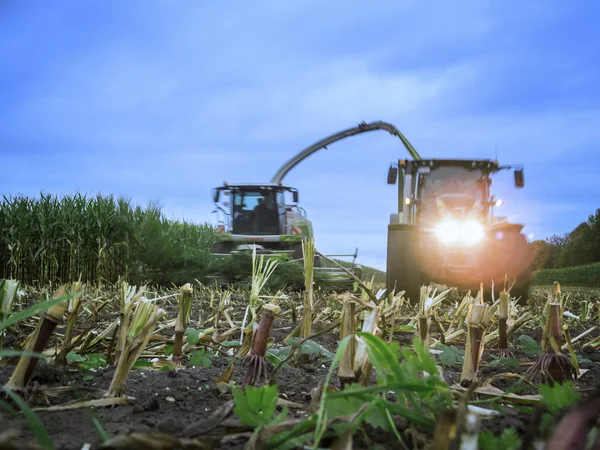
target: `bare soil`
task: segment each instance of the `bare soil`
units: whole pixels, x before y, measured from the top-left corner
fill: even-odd
[[[160,371],[143,368],[135,369],[129,376],[126,393],[134,399],[127,405],[89,409],[78,409],[59,411],[35,411],[48,430],[57,450],[80,450],[87,442],[93,450],[102,442],[92,420],[95,416],[109,436],[140,432],[161,431],[180,437],[189,436],[201,429],[212,414],[232,399],[231,393],[219,393],[214,382],[229,365],[226,357],[214,358],[210,368],[189,367],[175,371]],[[56,368],[40,363],[30,384],[33,389],[28,401],[31,407],[42,408],[71,402],[102,398],[111,381],[114,371],[112,366],[84,372],[78,369]],[[316,360],[307,359],[301,366],[281,369],[277,381],[281,398],[305,405],[310,403],[312,390],[322,384],[329,367]],[[251,433],[243,430],[224,429],[221,425],[198,437],[205,440],[207,448],[242,449]],[[509,426],[524,435],[531,424],[531,414],[515,408],[508,409],[502,417],[484,421],[484,429],[491,429],[496,435]],[[365,433],[358,433],[354,448],[398,448],[398,443],[392,434],[365,426]],[[584,393],[599,386],[600,374],[600,351],[578,351],[590,361],[582,366],[590,370],[576,382],[577,389]],[[0,423],[0,433],[15,427],[21,428],[25,441],[33,441],[33,435],[22,417],[4,414]],[[479,375],[482,380],[500,373],[514,370],[488,367],[495,349],[486,349]],[[334,353],[337,345],[337,333],[330,333],[315,340]],[[290,325],[275,322],[272,335],[277,343],[289,333]],[[533,359],[516,349],[511,349],[522,364],[515,373],[523,374]],[[451,384],[460,381],[461,366],[445,368],[446,381]],[[492,385],[501,389],[509,389],[515,382],[515,378],[499,378]],[[15,366],[0,367],[0,383],[5,385]],[[240,385],[246,373],[246,367],[237,364],[233,378]],[[307,412],[291,408],[289,417],[303,417]],[[69,392],[57,393],[48,388],[70,386]],[[413,336],[398,335],[399,340],[408,344]],[[539,341],[539,333],[523,332],[530,335]],[[536,393],[532,388],[522,393]],[[399,422],[401,432],[406,426]],[[335,376],[331,381],[337,386]]]

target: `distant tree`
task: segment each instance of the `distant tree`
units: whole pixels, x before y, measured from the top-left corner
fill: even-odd
[[[539,270],[551,267],[550,263],[551,255],[553,251],[553,245],[547,240],[536,240],[530,243],[534,256],[532,264],[532,270]]]
[[[553,235],[545,241],[550,245],[550,249],[548,257],[545,263],[545,268],[552,268],[557,267],[558,260],[560,255],[564,249],[567,245],[570,238],[568,233],[564,235]]]
[[[595,262],[600,262],[600,209],[597,209],[595,214],[589,216],[587,221],[580,224],[569,234],[568,242],[561,252],[557,261],[557,267],[565,267],[588,264]]]

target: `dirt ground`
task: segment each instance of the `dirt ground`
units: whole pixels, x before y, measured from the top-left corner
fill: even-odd
[[[210,368],[187,368],[175,371],[160,371],[137,368],[130,374],[125,393],[134,398],[129,405],[93,409],[93,413],[83,409],[59,411],[36,411],[49,432],[57,450],[80,450],[85,443],[90,444],[92,449],[101,444],[100,436],[91,419],[95,416],[109,436],[134,432],[164,431],[179,437],[190,436],[200,430],[207,418],[232,398],[230,393],[220,394],[216,388],[215,380],[229,364],[226,357],[214,358]],[[99,368],[90,378],[90,372],[66,368],[54,368],[43,364],[38,366],[31,384],[35,388],[29,402],[30,406],[41,408],[75,401],[101,398],[111,382],[114,367]],[[311,390],[323,383],[329,367],[318,361],[308,361],[300,368],[283,368],[276,379],[281,397],[290,401],[306,405],[311,401]],[[199,438],[206,439],[207,448],[242,449],[250,433],[217,427]],[[511,409],[502,417],[484,421],[484,429],[500,432],[507,427],[515,428],[521,435],[526,432],[530,416],[517,409]],[[598,385],[600,378],[600,350],[582,353],[589,361],[581,365],[589,371],[576,382],[577,388],[583,392]],[[359,438],[354,448],[397,448],[398,444],[393,435],[366,427],[369,439]],[[5,416],[0,423],[0,433],[10,428],[21,427],[24,436],[29,439],[34,438],[23,419]],[[504,370],[487,366],[494,350],[489,348],[484,354],[484,360],[478,376],[483,380]],[[337,333],[330,333],[315,340],[334,353],[337,343]],[[460,380],[461,366],[445,367],[445,379],[451,384]],[[290,327],[275,323],[272,335],[277,343],[289,333]],[[522,364],[517,373],[524,373],[527,369],[528,356],[514,349],[514,354]],[[244,366],[236,366],[233,378],[239,385],[247,372]],[[0,384],[6,383],[14,367],[0,367]],[[507,389],[515,382],[510,379],[498,379],[493,384],[498,388]],[[66,393],[57,393],[48,388],[67,386],[72,388]],[[290,417],[301,417],[307,413],[291,408]],[[400,341],[410,343],[412,335],[398,335]],[[526,333],[539,340],[539,333]],[[337,379],[333,376],[332,383],[337,386]],[[398,423],[401,433],[403,425]]]

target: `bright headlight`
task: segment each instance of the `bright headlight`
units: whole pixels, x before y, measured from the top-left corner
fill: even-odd
[[[441,222],[435,227],[434,232],[440,241],[446,244],[457,242],[461,242],[470,245],[475,244],[484,238],[484,230],[481,224],[474,220],[457,221],[453,219],[449,219]]]

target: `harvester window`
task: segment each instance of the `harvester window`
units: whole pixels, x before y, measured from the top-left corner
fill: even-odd
[[[275,203],[275,192],[267,190],[259,190],[253,191],[241,190],[234,193],[234,210],[238,214],[234,215],[233,226],[233,232],[237,234],[278,234],[279,229],[278,212]]]

